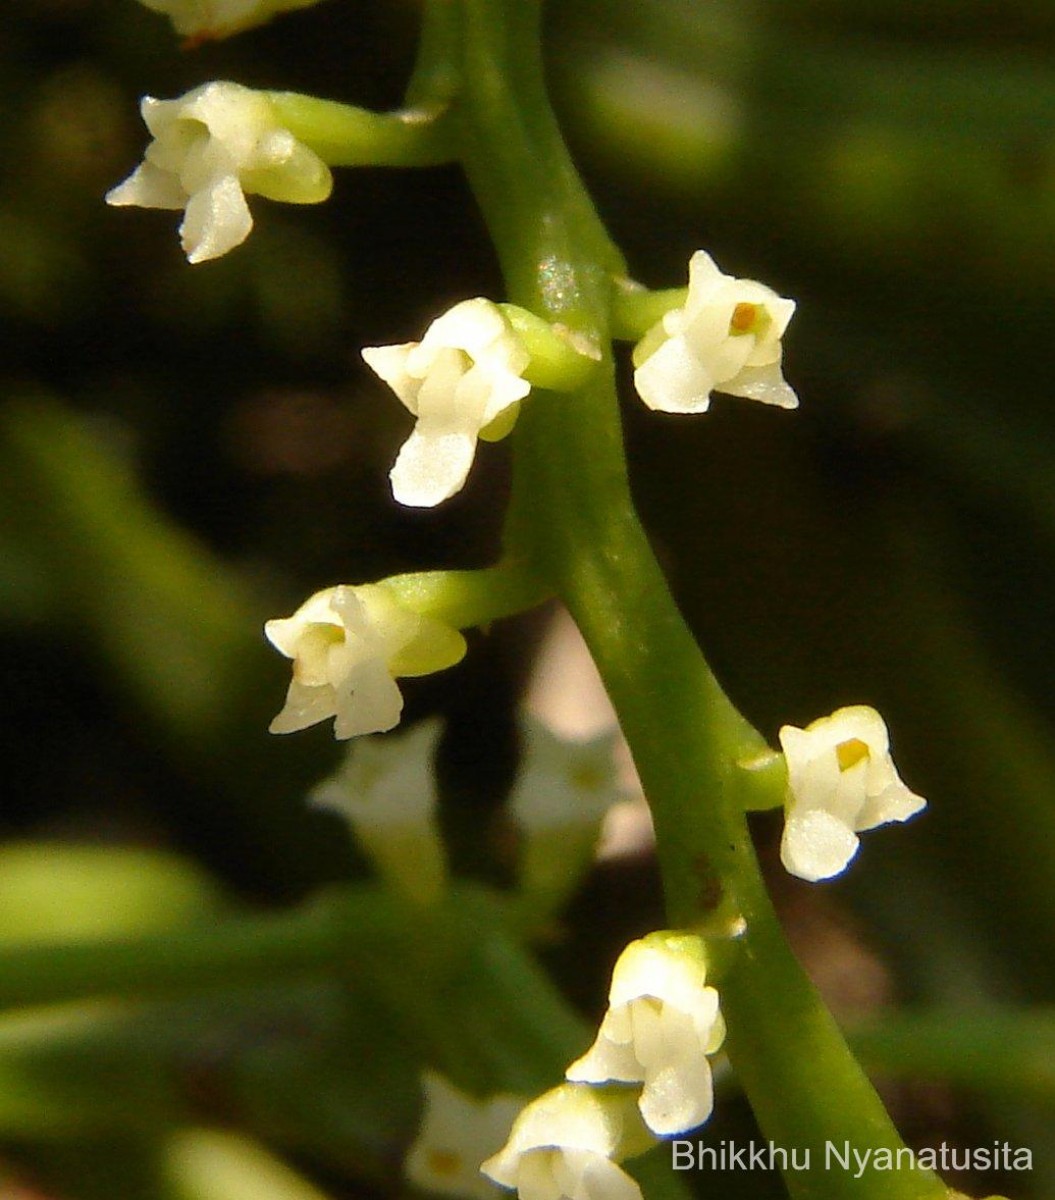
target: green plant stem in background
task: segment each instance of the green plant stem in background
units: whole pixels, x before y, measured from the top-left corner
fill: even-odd
[[[338,903],[317,902],[289,914],[231,919],[218,924],[129,938],[12,945],[0,948],[0,1007],[22,1006],[110,995],[129,997],[162,996],[223,984],[271,981],[278,972],[289,978],[299,973],[331,969],[340,956],[350,923],[363,941],[373,937],[380,942],[397,937],[406,912],[393,909],[386,897],[375,889],[362,888],[342,893]]]
[[[908,1011],[856,1029],[851,1036],[852,1043],[864,1060],[886,1074],[896,1077],[935,1078],[1020,1101],[1024,1094],[1055,1108],[1055,1009],[1047,1007],[1030,1009],[996,1008],[973,1012],[954,1009]]]
[[[847,1142],[859,1149],[898,1149],[902,1144],[878,1098],[783,938],[761,879],[736,791],[736,762],[762,743],[724,696],[674,604],[632,504],[621,437],[612,363],[607,357],[586,385],[572,397],[538,394],[526,406],[515,441],[514,492],[507,530],[508,545],[531,559],[572,611],[594,655],[622,723],[652,807],[670,917],[675,924],[720,929],[741,914],[747,927],[721,984],[729,1029],[729,1052],[766,1135],[779,1145],[820,1150],[825,1141]],[[511,300],[606,345],[611,321],[613,277],[626,274],[569,158],[544,90],[537,0],[463,0],[464,29],[462,117],[465,167],[498,249]],[[867,1171],[858,1180],[833,1171],[788,1176],[793,1196],[911,1198],[946,1194],[935,1175],[913,1169],[895,1173]]]

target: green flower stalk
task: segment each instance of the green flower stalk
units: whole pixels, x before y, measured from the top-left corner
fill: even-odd
[[[539,395],[521,417],[515,444],[514,493],[507,528],[507,548],[526,558],[565,602],[580,626],[613,699],[652,808],[671,922],[728,934],[746,922],[746,933],[715,961],[728,1028],[728,1050],[766,1135],[779,1144],[820,1147],[829,1139],[877,1149],[903,1145],[880,1102],[785,941],[762,883],[737,793],[738,762],[763,749],[762,741],[730,704],[714,679],[671,597],[631,503],[610,358],[607,348],[617,278],[627,274],[580,183],[545,95],[537,0],[463,0],[463,89],[457,111],[463,130],[463,162],[497,247],[512,301],[593,340],[601,347],[601,365],[571,400]],[[909,1169],[894,1176],[869,1171],[851,1182],[834,1173],[788,1177],[794,1196],[918,1198],[944,1196],[945,1188],[932,1172]],[[452,5],[433,2],[425,12],[430,23],[450,23]]]
[[[637,1187],[617,1164],[650,1144],[633,1089],[603,1086],[608,1079],[640,1084],[641,1111],[653,1129],[667,1134],[710,1112],[709,1055],[722,1040],[716,988],[727,1027],[725,1047],[765,1134],[775,1144],[821,1157],[826,1143],[847,1143],[870,1164],[905,1150],[884,1108],[787,944],[763,884],[744,816],[786,782],[801,812],[841,812],[850,837],[872,819],[904,819],[905,795],[873,814],[866,804],[899,781],[885,769],[885,740],[859,730],[801,758],[786,744],[786,770],[724,695],[675,605],[632,503],[620,427],[611,337],[637,338],[635,386],[647,406],[676,413],[704,412],[714,390],[791,409],[799,402],[782,375],[782,338],[795,305],[764,285],[724,275],[703,250],[692,256],[688,291],[643,294],[627,284],[627,265],[604,229],[571,160],[547,97],[540,45],[540,0],[425,0],[420,54],[402,113],[379,115],[287,93],[255,93],[234,84],[209,84],[176,101],[143,103],[154,140],[143,166],[108,196],[111,203],[186,209],[180,236],[192,262],[215,257],[243,241],[251,226],[246,193],[303,204],[326,198],[332,165],[461,163],[496,245],[510,303],[467,299],[437,319],[418,343],[368,348],[363,357],[417,420],[392,472],[394,493],[406,505],[431,506],[458,492],[466,480],[478,442],[515,433],[513,487],[502,562],[488,571],[420,574],[317,592],[289,618],[268,622],[267,637],[293,662],[293,682],[272,730],[290,732],[333,717],[338,738],[393,729],[403,708],[397,678],[451,667],[466,650],[460,630],[524,609],[551,594],[564,601],[586,639],[616,710],[652,809],[670,924],[663,946],[639,942],[613,983],[612,1009],[596,1045],[571,1068],[589,1084],[566,1083],[532,1103],[516,1121],[507,1148],[488,1161],[489,1176],[527,1196],[575,1193],[635,1197]],[[795,1200],[944,1200],[948,1192],[934,1173],[911,1164],[902,1171],[787,1173]],[[445,884],[442,861],[434,853],[416,898],[434,900]],[[381,869],[404,890],[395,862],[406,846],[372,847]],[[677,1081],[676,1111],[667,1109],[658,1077]],[[381,772],[369,749],[355,767]],[[842,789],[853,791],[854,813],[841,811]]]

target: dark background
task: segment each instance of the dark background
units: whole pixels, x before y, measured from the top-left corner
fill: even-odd
[[[1053,606],[1055,602],[1055,337],[1055,6],[1040,0],[756,0],[573,0],[549,6],[547,38],[556,103],[600,209],[639,279],[656,288],[683,284],[688,254],[705,246],[728,273],[760,278],[800,304],[785,345],[785,372],[803,402],[795,415],[721,398],[704,419],[649,414],[626,388],[625,427],[638,502],[684,611],[733,697],[768,736],[849,703],[873,703],[888,718],[902,775],[931,805],[909,829],[873,834],[848,880],[820,890],[774,881],[808,962],[845,980],[878,961],[884,996],[961,1008],[1052,1002],[1055,982]],[[174,236],[178,214],[106,209],[100,197],[134,167],[147,140],[135,110],[142,93],[169,98],[213,78],[324,95],[382,109],[398,105],[415,44],[413,6],[333,0],[227,42],[181,52],[166,21],[129,0],[7,0],[0,30],[0,303],[4,405],[0,427],[3,830],[12,838],[166,847],[197,860],[240,902],[280,905],[348,872],[349,850],[301,810],[301,795],[337,756],[325,729],[279,740],[264,732],[284,693],[288,669],[258,633],[265,617],[289,614],[312,589],[430,566],[483,566],[497,551],[508,447],[484,446],[465,492],[433,513],[398,509],[385,478],[409,417],[358,361],[359,346],[412,339],[450,302],[501,289],[474,204],[455,169],[341,171],[331,203],[300,209],[251,200],[256,226],[247,244],[220,261],[189,268]],[[528,619],[478,639],[461,668],[405,687],[409,714],[448,713],[442,767],[454,853],[466,870],[491,870],[475,836],[479,815],[497,806],[514,765],[513,711],[540,622]],[[1048,1165],[1007,1187],[1041,1191],[1055,1168],[1041,1141],[1051,1108],[933,1086],[902,1100],[909,1136],[1025,1140]],[[550,955],[584,1003],[602,984],[571,978],[583,946],[603,964],[615,940],[657,919],[651,868],[642,863],[598,876],[573,914],[568,946]],[[761,818],[759,842],[770,857],[780,822]]]

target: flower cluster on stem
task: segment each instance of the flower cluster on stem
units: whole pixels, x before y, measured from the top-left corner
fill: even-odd
[[[714,894],[739,906],[748,924],[742,953],[722,984],[741,1075],[767,1133],[858,1134],[870,1145],[898,1143],[880,1103],[785,945],[752,856],[743,813],[726,792],[723,770],[741,728],[676,609],[634,510],[620,438],[611,359],[601,336],[611,325],[615,282],[626,270],[575,171],[546,98],[536,0],[427,0],[422,53],[411,91],[425,93],[421,114],[454,108],[457,152],[495,241],[511,293],[525,320],[484,299],[466,301],[432,323],[420,343],[368,348],[363,356],[417,420],[391,476],[397,499],[414,506],[431,506],[460,491],[479,441],[508,434],[529,389],[567,386],[566,403],[538,405],[519,432],[508,550],[527,561],[579,620],[613,696],[654,809],[665,885],[675,919],[697,920]],[[640,1200],[640,1190],[618,1164],[660,1135],[685,1132],[708,1117],[713,1099],[709,1057],[722,1045],[724,1025],[699,938],[668,932],[632,943],[616,965],[607,1013],[593,1046],[567,1070],[570,1080],[528,1105],[514,1123],[507,1145],[484,1164],[490,1178],[532,1200]],[[252,224],[246,194],[300,203],[323,200],[331,187],[328,163],[285,123],[268,95],[217,82],[172,101],[144,100],[142,113],[154,138],[142,166],[108,195],[108,202],[185,210],[180,237],[192,263],[216,257],[244,240]],[[268,622],[266,635],[293,664],[293,682],[271,729],[285,733],[333,718],[339,739],[393,728],[403,705],[395,679],[451,666],[466,650],[462,636],[448,622],[407,606],[385,585],[338,585],[314,595],[290,617]],[[761,283],[726,276],[702,250],[691,258],[688,291],[634,331],[635,388],[649,408],[677,413],[703,413],[716,391],[790,409],[799,402],[782,375],[782,340],[795,304]],[[844,710],[807,728],[781,730],[789,778],[784,863],[811,879],[841,870],[856,850],[858,830],[912,815],[923,803],[901,783],[890,761],[885,728],[863,710]],[[204,0],[205,33],[240,27],[301,0]],[[534,322],[545,331],[574,330],[589,370],[533,354]],[[944,1195],[938,1180],[922,1173],[896,1184],[898,1200]],[[191,0],[146,0],[190,27]],[[839,1197],[838,1185],[822,1179],[801,1195]],[[888,1181],[864,1177],[862,1195],[887,1195]],[[342,159],[364,161],[358,146]]]

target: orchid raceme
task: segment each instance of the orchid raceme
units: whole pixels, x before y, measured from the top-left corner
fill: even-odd
[[[626,797],[613,756],[615,737],[614,732],[582,742],[558,738],[541,720],[526,716],[522,722],[524,754],[509,800],[509,810],[521,833],[520,888],[543,912],[557,907],[573,890],[592,860],[603,819],[611,806]]]
[[[906,821],[924,808],[927,802],[903,784],[890,756],[888,730],[878,711],[866,705],[842,708],[802,729],[784,725],[778,733],[787,763],[788,781],[785,825],[781,848],[781,860],[789,872],[811,882],[832,877],[844,870],[859,849],[858,833],[886,823]]]
[[[506,1146],[482,1165],[483,1173],[504,1187],[518,1190],[521,1200],[642,1200],[641,1190],[635,1181],[616,1164],[620,1159],[640,1154],[653,1143],[638,1114],[631,1094],[566,1083],[546,1093],[527,1106],[514,1123]]]
[[[446,882],[446,861],[436,817],[437,797],[434,764],[435,751],[442,732],[442,723],[435,719],[421,722],[400,736],[362,738],[355,742],[337,772],[310,792],[309,803],[333,812],[347,820],[363,848],[387,881],[417,903],[430,904],[441,898]]]
[[[716,989],[706,985],[707,968],[702,941],[694,935],[661,932],[630,943],[616,962],[609,995],[609,1006],[591,1050],[568,1068],[567,1079],[596,1084],[612,1081],[643,1084],[639,1105],[644,1122],[656,1135],[667,1136],[691,1130],[706,1121],[713,1108],[713,1081],[708,1057],[720,1048],[725,1032]]]
[[[153,139],[146,151],[144,161],[126,180],[107,193],[106,200],[110,205],[186,210],[179,232],[182,246],[191,264],[222,256],[245,240],[254,224],[245,197],[248,192],[291,203],[316,203],[328,198],[333,178],[325,163],[278,121],[267,95],[231,82],[212,82],[171,101],[144,97],[140,110]]]
[[[707,410],[713,390],[786,408],[795,408],[799,401],[781,373],[782,338],[796,306],[763,284],[723,274],[708,253],[699,250],[690,259],[688,292],[684,305],[670,310],[634,349],[635,387],[647,406],[655,410],[679,413],[699,413]]]
[[[404,1161],[404,1174],[413,1185],[433,1193],[476,1200],[488,1200],[498,1195],[498,1189],[480,1170],[481,1163],[500,1149],[508,1136],[514,1121],[527,1102],[525,1098],[502,1094],[479,1101],[460,1092],[440,1075],[427,1070],[423,1075],[424,1108],[420,1130]]]
[[[226,37],[264,23],[280,13],[314,5],[319,0],[139,0],[145,7],[168,16],[179,35],[194,39],[208,40]]]
[[[450,667],[464,656],[466,645],[461,634],[436,619],[410,611],[383,584],[341,585],[316,592],[290,617],[266,622],[265,635],[282,654],[293,660],[293,676],[283,708],[270,724],[271,733],[292,733],[333,717],[338,740],[392,729],[400,719],[403,703],[395,678],[422,675]]]
[[[481,297],[457,304],[430,325],[420,343],[364,348],[361,355],[374,372],[391,387],[399,399],[417,419],[415,428],[400,451],[390,475],[395,499],[408,506],[432,507],[461,490],[474,459],[477,439],[495,440],[506,435],[513,426],[520,401],[528,394],[531,385],[522,377],[531,360],[530,352],[499,306]]]

